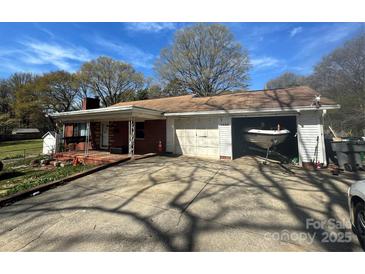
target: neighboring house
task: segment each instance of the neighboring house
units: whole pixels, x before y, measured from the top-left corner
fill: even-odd
[[[12,129],[12,134],[15,135],[25,135],[40,134],[40,133],[39,129],[35,128],[18,128],[13,130]]]
[[[41,133],[39,129],[35,128],[18,128],[12,130],[12,134],[5,137],[7,138],[4,139],[9,140],[17,140],[36,139],[41,138]]]
[[[290,157],[298,157],[301,165],[309,164],[315,161],[326,164],[323,128],[323,117],[328,110],[341,108],[338,104],[329,99],[322,97],[319,104],[314,104],[317,92],[306,86],[292,88],[245,92],[239,92],[207,97],[197,97],[189,95],[120,103],[106,108],[95,108],[95,99],[89,98],[83,102],[83,110],[51,114],[52,118],[64,124],[64,135],[66,144],[73,143],[76,149],[103,149],[108,150],[118,148],[125,153],[135,154],[142,154],[161,150],[175,154],[221,159],[233,159],[245,154],[248,145],[243,142],[242,130],[246,127],[269,127],[276,128],[279,123],[281,127],[291,130],[291,134],[283,144],[277,148]],[[92,102],[93,109],[88,109],[88,100]]]

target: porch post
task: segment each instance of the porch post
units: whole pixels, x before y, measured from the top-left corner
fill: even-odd
[[[62,152],[66,151],[66,147],[65,136],[65,124],[63,121],[62,128],[62,138],[63,150]]]
[[[129,136],[128,141],[129,139],[128,146],[129,144],[128,150],[129,156],[132,157],[134,156],[135,148],[135,121],[134,117],[131,117],[129,121],[129,129],[128,134],[129,132]]]
[[[84,152],[84,156],[88,156],[89,147],[90,131],[90,124],[89,120],[86,124],[86,132],[85,141]]]

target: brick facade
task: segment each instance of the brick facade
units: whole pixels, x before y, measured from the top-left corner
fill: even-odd
[[[144,130],[144,139],[135,139],[135,153],[137,154],[154,153],[158,153],[158,145],[161,140],[162,147],[162,152],[165,152],[166,148],[166,120],[149,120],[145,121]]]
[[[135,153],[138,154],[152,153],[150,152],[158,153],[159,151],[158,147],[160,140],[162,145],[162,152],[165,152],[166,144],[166,120],[148,120],[144,122],[144,139],[135,139]],[[114,121],[109,123],[109,146],[108,150],[112,147],[124,147],[128,150],[128,121]],[[92,122],[90,125],[90,144],[89,149],[100,150],[100,136],[101,135],[99,122]],[[65,124],[65,137],[72,137],[73,135],[73,124]],[[74,149],[78,150],[84,150],[85,143],[81,141],[81,142],[75,143]]]
[[[128,122],[126,121],[116,121],[114,122],[110,122],[109,125],[109,147],[120,147],[127,146],[128,148]]]
[[[90,142],[92,146],[92,150],[93,149],[99,150],[100,148],[100,123],[98,122],[94,122],[90,123],[90,132],[91,130]]]
[[[71,124],[65,124],[65,131],[64,135],[65,139],[65,145],[68,146],[72,143],[74,144],[73,149],[74,150],[84,150],[85,148],[85,142],[81,140],[85,138],[81,138],[77,141],[69,139],[74,136],[73,135],[74,123],[69,123]],[[100,123],[98,122],[91,122],[90,125],[90,133],[91,131],[90,138],[89,149],[94,149],[98,150],[100,147]]]

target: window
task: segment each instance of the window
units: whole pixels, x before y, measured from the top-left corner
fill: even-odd
[[[82,123],[80,124],[79,125],[79,136],[84,136],[88,135],[86,133],[86,123]]]
[[[144,122],[136,122],[136,139],[144,139],[145,135],[144,130]]]
[[[75,137],[79,136],[78,131],[78,124],[73,124],[73,135],[71,135]]]
[[[73,136],[77,137],[80,136],[86,136],[86,123],[75,123],[73,126]]]

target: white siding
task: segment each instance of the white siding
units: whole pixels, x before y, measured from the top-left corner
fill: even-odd
[[[218,122],[218,118],[183,118],[179,119],[175,119],[175,153],[184,155],[204,157],[211,158],[219,158],[219,141]]]
[[[303,111],[298,115],[297,120],[297,130],[298,146],[300,162],[301,163],[305,162],[308,163],[316,161],[326,164],[326,159],[324,143],[324,139],[322,119],[322,111]]]
[[[48,155],[54,153],[56,150],[56,138],[50,134],[49,133],[45,135],[43,139],[43,149],[42,153]]]
[[[219,119],[219,123],[218,127],[219,131],[219,152],[220,156],[226,157],[230,157],[232,160],[232,146],[231,125],[231,117],[222,117],[220,118]]]
[[[166,151],[171,153],[175,153],[174,137],[175,135],[174,118],[172,118],[168,117],[166,121]]]

